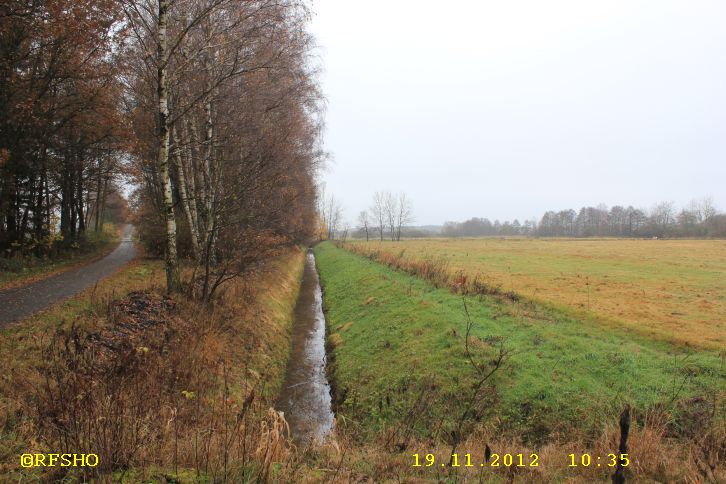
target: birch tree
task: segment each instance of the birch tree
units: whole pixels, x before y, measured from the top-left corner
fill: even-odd
[[[383,192],[374,192],[373,201],[370,210],[376,224],[377,231],[378,229],[380,241],[383,241],[384,237],[384,232],[386,225],[386,219],[387,215],[386,208],[386,194]]]
[[[413,207],[411,202],[408,198],[405,193],[401,192],[399,195],[397,202],[396,221],[396,240],[400,242],[401,236],[402,228],[413,222]]]

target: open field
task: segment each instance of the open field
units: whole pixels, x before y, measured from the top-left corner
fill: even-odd
[[[365,250],[378,249],[410,259],[445,258],[451,274],[462,271],[471,279],[475,278],[504,291],[513,291],[527,298],[546,303],[576,315],[594,315],[599,322],[618,327],[626,327],[652,337],[689,345],[719,349],[726,348],[726,240],[641,240],[619,239],[520,239],[476,238],[472,239],[429,239],[398,242],[354,242],[355,247]]]
[[[363,441],[376,441],[414,454],[455,439],[456,433],[479,436],[462,448],[474,451],[471,442],[507,440],[514,449],[548,449],[548,474],[560,465],[567,476],[563,459],[568,453],[615,447],[617,435],[612,429],[625,403],[632,404],[636,418],[631,451],[641,477],[670,481],[698,474],[696,462],[676,457],[690,451],[703,453],[699,446],[723,445],[724,394],[726,371],[723,355],[705,348],[698,351],[580,319],[551,307],[489,295],[466,298],[473,325],[469,342],[473,360],[489,372],[502,344],[510,353],[501,368],[486,382],[463,428],[457,427],[478,379],[466,352],[466,316],[461,295],[370,260],[326,243],[315,248],[323,288],[332,359],[329,371],[335,391],[339,426],[342,421]],[[599,468],[589,477],[602,479],[609,471]],[[719,460],[718,450],[707,455]],[[713,440],[696,442],[698,436]]]

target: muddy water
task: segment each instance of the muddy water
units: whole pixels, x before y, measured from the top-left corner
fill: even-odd
[[[332,427],[334,418],[331,408],[330,386],[325,374],[326,356],[324,344],[325,338],[325,319],[322,309],[322,294],[313,254],[310,250],[307,255],[299,298],[296,305],[292,339],[292,352],[289,360],[284,383],[278,403],[278,409],[284,412],[294,441],[299,444],[308,444],[322,441]]]

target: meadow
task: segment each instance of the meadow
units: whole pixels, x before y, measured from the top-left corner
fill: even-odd
[[[594,318],[601,324],[628,329],[655,338],[690,346],[724,350],[726,346],[726,240],[555,239],[470,238],[466,239],[428,239],[397,242],[356,242],[352,245],[361,251],[378,250],[407,259],[439,258],[444,260],[450,273],[462,273],[492,286],[579,316]]]
[[[393,263],[379,252],[368,252],[369,257],[325,243],[315,247],[328,323],[329,368],[340,432],[349,432],[362,442],[376,442],[393,451],[410,454],[436,448],[444,455],[456,441],[465,450],[482,453],[485,441],[499,449],[526,449],[547,454],[545,469],[531,479],[556,481],[576,473],[585,480],[606,478],[608,468],[568,470],[564,457],[571,452],[605,453],[617,446],[617,419],[626,404],[633,407],[634,423],[631,439],[631,450],[635,464],[633,470],[640,478],[670,481],[698,475],[703,455],[717,467],[723,449],[726,375],[723,353],[705,348],[696,349],[649,337],[640,331],[621,331],[600,321],[502,292],[465,295],[418,266],[407,266],[409,270],[395,270],[379,262]],[[503,350],[506,356],[500,368],[494,369]],[[407,243],[393,246],[410,248],[421,242]],[[482,373],[493,375],[480,385]],[[432,277],[418,277],[405,272],[416,272]],[[429,261],[429,266],[441,268],[441,264]]]

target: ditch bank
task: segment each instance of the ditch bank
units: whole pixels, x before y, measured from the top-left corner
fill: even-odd
[[[555,483],[574,473],[561,458],[576,450],[607,454],[617,447],[618,415],[626,402],[632,407],[638,426],[631,431],[631,452],[640,477],[672,482],[697,475],[699,462],[677,458],[693,446],[711,463],[719,461],[723,442],[723,406],[701,395],[723,389],[723,369],[719,355],[706,351],[689,354],[686,367],[672,346],[589,324],[545,307],[488,295],[467,296],[465,309],[462,295],[383,265],[325,242],[315,247],[320,279],[324,291],[329,345],[335,356],[329,369],[335,384],[336,414],[341,422],[352,422],[350,436],[360,444],[383,445],[391,461],[400,452],[430,454],[439,445],[443,453],[450,452],[454,442],[471,439],[460,451],[483,455],[487,441],[494,450],[510,449],[513,454],[544,449],[542,466]],[[478,367],[492,372],[501,349],[507,350],[507,359],[482,386],[478,386]],[[576,473],[590,480],[606,479],[609,468],[581,468]],[[706,402],[711,412],[704,419],[689,409],[689,402]],[[678,464],[661,467],[659,458]],[[708,436],[694,441],[693,435]]]

